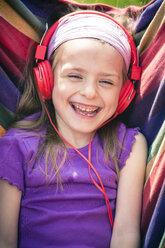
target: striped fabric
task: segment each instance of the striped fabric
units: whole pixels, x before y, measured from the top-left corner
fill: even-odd
[[[141,228],[142,230],[143,248],[161,248],[165,247],[165,236],[164,232],[165,226],[165,179],[165,116],[165,27],[165,1],[161,0],[153,0],[148,4],[142,7],[129,6],[129,8],[121,9],[106,5],[100,4],[80,4],[71,0],[59,0],[46,1],[36,0],[9,1],[1,0],[0,5],[0,11],[1,15],[0,20],[0,60],[1,64],[0,71],[0,136],[2,136],[12,121],[19,101],[24,87],[23,74],[24,67],[27,59],[28,50],[32,42],[39,42],[44,29],[45,21],[55,12],[58,19],[59,9],[64,9],[70,3],[78,6],[82,8],[87,8],[87,6],[95,6],[97,10],[101,9],[108,14],[116,14],[121,16],[125,14],[130,15],[130,9],[134,17],[140,10],[141,14],[136,27],[136,33],[135,37],[139,48],[140,58],[140,63],[142,67],[142,77],[136,88],[137,94],[132,106],[123,114],[122,119],[125,122],[131,127],[139,126],[147,139],[149,148],[148,160],[146,170],[146,175],[143,198],[143,206]]]

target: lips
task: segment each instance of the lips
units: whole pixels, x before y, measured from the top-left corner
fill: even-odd
[[[100,109],[100,107],[90,105],[86,105],[78,103],[76,103],[72,102],[71,105],[74,110],[79,114],[85,116],[91,117],[97,114]]]

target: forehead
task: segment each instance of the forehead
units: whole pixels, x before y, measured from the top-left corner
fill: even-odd
[[[123,58],[121,54],[112,46],[108,43],[104,41],[98,39],[92,38],[77,38],[79,39],[70,40],[66,42],[64,42],[61,46],[56,49],[55,54],[56,59],[69,58],[73,59],[76,58],[82,59],[88,57],[90,60],[90,56],[91,54],[94,60],[94,57],[98,59],[99,57],[105,60],[105,61],[110,60],[113,58],[114,60],[114,58],[118,60],[118,59],[123,61]],[[81,57],[78,56],[82,55],[81,56]]]

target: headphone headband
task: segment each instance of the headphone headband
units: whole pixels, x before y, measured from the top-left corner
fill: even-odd
[[[126,35],[131,48],[131,64],[133,67],[131,75],[131,79],[134,80],[138,80],[140,77],[140,71],[138,65],[138,57],[136,47],[133,40],[131,36],[125,28],[110,16],[104,13],[96,11],[75,11],[77,12],[70,13],[64,16],[54,23],[49,29],[44,36],[41,43],[37,47],[35,55],[35,59],[40,60],[44,60],[46,55],[47,47],[49,43],[51,38],[59,24],[64,20],[69,17],[74,16],[81,14],[88,14],[100,16],[104,17],[112,21],[118,25],[124,32]]]
[[[38,66],[34,68],[34,74],[36,81],[37,85],[42,96],[49,99],[51,98],[52,91],[54,83],[53,80],[53,76],[51,70],[51,66],[48,60],[45,60],[46,55],[47,51],[47,48],[54,33],[58,27],[62,22],[66,20],[70,17],[78,15],[95,15],[100,16],[112,21],[122,29],[127,38],[131,51],[130,73],[129,77],[131,81],[138,80],[139,80],[141,71],[141,67],[138,66],[138,57],[136,47],[133,40],[131,36],[125,28],[110,16],[104,13],[96,11],[77,11],[68,14],[62,17],[51,26],[45,34],[42,39],[40,44],[37,47],[35,55],[36,62],[40,61],[40,63],[37,63]],[[122,112],[129,104],[135,94],[132,94],[132,89],[130,93],[128,89],[128,92],[128,99],[129,99],[122,109],[122,111],[118,107],[117,112],[118,114]],[[130,89],[130,87],[124,87],[124,92],[127,88]],[[127,94],[121,92],[121,95],[127,95]],[[133,83],[128,80],[127,79],[128,82],[132,84]],[[120,99],[119,100],[119,106],[117,106],[120,107]],[[134,84],[132,87],[134,91]],[[123,99],[123,97],[119,97],[122,99]],[[122,106],[123,104],[123,100],[122,101]],[[130,94],[132,95],[130,98]]]

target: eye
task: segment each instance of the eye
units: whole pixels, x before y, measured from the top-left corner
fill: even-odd
[[[68,77],[72,79],[81,79],[83,78],[79,75],[75,74],[69,74]]]
[[[111,81],[105,80],[101,80],[100,83],[109,85],[113,85],[113,82]]]

